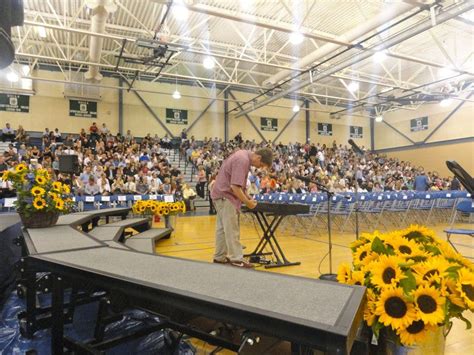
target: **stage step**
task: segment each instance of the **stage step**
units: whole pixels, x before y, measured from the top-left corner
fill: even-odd
[[[155,254],[155,246],[157,241],[164,238],[169,238],[172,232],[171,228],[161,228],[159,229],[150,229],[144,232],[128,237],[125,241],[125,245],[134,249],[134,250]]]

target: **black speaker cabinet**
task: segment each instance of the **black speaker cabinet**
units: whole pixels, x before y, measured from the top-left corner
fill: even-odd
[[[78,156],[76,155],[60,155],[59,158],[59,171],[63,173],[71,173],[69,174],[79,173],[79,169]]]

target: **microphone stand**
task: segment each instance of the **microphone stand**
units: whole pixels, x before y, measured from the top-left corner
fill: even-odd
[[[331,199],[334,193],[330,191],[326,186],[321,184],[318,182],[308,178],[308,181],[314,183],[318,187],[320,191],[325,192],[327,197],[327,217],[328,225],[327,229],[328,233],[328,246],[329,268],[329,273],[321,274],[318,279],[329,281],[337,282],[337,275],[333,273],[332,264],[332,240],[331,217]]]

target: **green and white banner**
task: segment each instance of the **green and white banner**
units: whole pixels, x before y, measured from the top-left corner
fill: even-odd
[[[69,116],[77,117],[92,118],[97,118],[97,102],[93,101],[74,100],[70,99],[69,102]]]
[[[187,125],[188,123],[188,112],[189,111],[185,110],[166,108],[166,123],[170,124],[174,124]]]
[[[363,127],[359,126],[350,126],[350,138],[363,138]]]
[[[260,120],[260,126],[262,131],[278,131],[278,120],[277,118],[273,118],[261,117]]]
[[[29,106],[30,96],[26,95],[10,94],[0,93],[0,111],[29,113]]]
[[[428,128],[428,117],[426,116],[422,117],[413,119],[410,120],[410,126],[411,132],[415,132],[425,130],[429,129]]]
[[[318,123],[318,135],[328,136],[332,136],[333,135],[332,124],[328,123]]]

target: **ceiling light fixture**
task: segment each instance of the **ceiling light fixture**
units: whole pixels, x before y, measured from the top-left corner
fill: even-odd
[[[302,43],[304,39],[304,36],[299,32],[292,32],[291,34],[290,32],[289,39],[290,43],[291,43],[294,45],[298,45]]]
[[[208,56],[204,58],[203,63],[204,68],[209,69],[213,69],[215,65],[214,59],[211,57]]]
[[[37,26],[37,31],[38,35],[42,38],[46,38],[47,37],[47,33],[45,27],[39,26],[38,28]]]
[[[379,122],[379,123],[383,121],[383,116],[381,115],[377,115],[375,118],[375,122]]]
[[[452,104],[453,100],[451,98],[447,98],[440,101],[440,106],[443,107],[448,107]]]
[[[183,0],[175,0],[173,3],[173,14],[176,19],[183,22],[187,20],[189,16],[189,11],[186,7],[186,5]]]
[[[347,85],[347,87],[350,92],[354,92],[358,90],[359,90],[359,84],[356,82],[353,81],[351,82]]]
[[[8,73],[6,77],[8,81],[13,82],[18,82],[19,80],[19,76],[14,72],[12,71]]]
[[[173,98],[177,100],[179,100],[181,97],[181,95],[179,91],[178,92],[177,83],[177,75],[175,78],[175,90],[172,95]],[[177,74],[177,66],[176,68],[176,76]]]
[[[452,68],[448,67],[443,67],[438,70],[438,74],[441,78],[445,78],[456,75],[456,71],[455,73]]]
[[[293,112],[296,113],[300,111],[300,108],[298,104],[295,104],[292,109]]]
[[[380,63],[384,61],[387,57],[386,51],[384,50],[380,50],[382,51],[377,51],[373,56],[373,61],[377,63]]]
[[[23,65],[22,68],[22,73],[24,76],[28,76],[28,75],[30,72],[30,67],[27,65]]]

